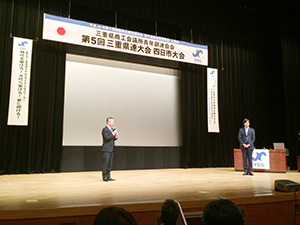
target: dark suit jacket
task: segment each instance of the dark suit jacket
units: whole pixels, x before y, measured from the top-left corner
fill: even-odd
[[[248,135],[246,135],[244,126],[242,129],[241,127],[238,134],[238,138],[240,145],[241,149],[245,149],[243,146],[243,144],[250,144],[250,147],[246,149],[252,150],[254,149],[254,143],[256,138],[255,135],[255,131],[254,129],[249,127],[248,131]]]
[[[102,130],[103,143],[102,147],[102,151],[105,152],[113,152],[115,140],[116,140],[118,139],[114,137],[114,136],[110,130],[106,125]]]

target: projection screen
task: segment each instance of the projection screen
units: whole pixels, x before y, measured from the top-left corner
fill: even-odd
[[[101,131],[105,125],[105,119],[109,116],[114,117],[116,126],[119,133],[119,139],[116,143],[117,146],[181,146],[180,118],[179,89],[180,78],[177,70],[132,63],[68,54],[67,53],[66,62],[64,111],[63,134],[63,146],[98,146],[102,145],[102,140]]]

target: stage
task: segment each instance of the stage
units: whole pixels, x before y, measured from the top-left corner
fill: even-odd
[[[296,171],[289,171],[285,173],[275,173],[257,172],[252,176],[243,176],[241,172],[237,172],[232,168],[205,168],[203,169],[167,169],[145,170],[131,170],[113,171],[112,176],[117,181],[109,182],[103,182],[101,178],[101,171],[91,172],[80,172],[19,175],[0,175],[0,224],[79,224],[92,224],[93,219],[100,209],[107,206],[120,206],[131,212],[140,224],[156,224],[161,204],[164,200],[169,198],[178,200],[181,204],[184,212],[193,224],[201,217],[201,212],[206,204],[210,201],[219,198],[228,198],[237,203],[243,211],[247,225],[252,224],[252,218],[257,209],[267,217],[271,216],[276,222],[267,224],[292,224],[295,210],[295,196],[299,198],[299,194],[279,192],[274,192],[274,180],[290,180],[300,183],[300,174]],[[275,216],[279,213],[285,215],[285,221],[289,222],[284,223]],[[268,215],[270,210],[275,215]]]

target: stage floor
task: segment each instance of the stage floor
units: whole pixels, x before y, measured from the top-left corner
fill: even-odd
[[[288,194],[274,191],[274,181],[280,179],[291,180],[300,183],[300,173],[297,171],[289,171],[286,173],[275,173],[257,172],[252,176],[243,176],[241,172],[237,172],[232,168],[208,168],[198,169],[167,169],[145,170],[133,170],[113,171],[112,176],[117,180],[112,182],[103,182],[101,178],[101,171],[93,172],[78,172],[20,175],[4,175],[0,176],[0,219],[26,218],[43,217],[43,212],[47,212],[47,217],[56,216],[77,215],[80,212],[75,210],[79,207],[81,214],[96,214],[100,207],[115,205],[122,206],[129,210],[139,207],[142,211],[143,205],[147,205],[147,210],[158,209],[163,201],[168,198],[177,200],[182,203],[183,209],[185,202],[201,202],[206,203],[219,197],[231,199],[247,199],[248,203],[253,198],[266,196],[283,196]]]

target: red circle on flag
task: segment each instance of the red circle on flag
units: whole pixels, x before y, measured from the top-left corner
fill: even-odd
[[[64,28],[63,27],[59,27],[57,30],[57,33],[60,35],[64,35],[66,32]]]

